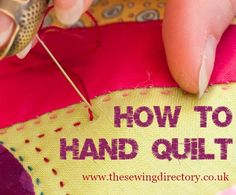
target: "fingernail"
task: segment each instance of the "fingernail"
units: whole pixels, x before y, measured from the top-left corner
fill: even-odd
[[[31,50],[32,46],[33,43],[31,41],[26,47],[26,48],[21,51],[21,52],[16,55],[18,58],[22,59],[26,57],[30,50]]]
[[[72,25],[78,21],[82,14],[84,10],[84,0],[76,0],[74,6],[73,4],[70,8],[64,9],[60,9],[62,8],[55,7],[55,11],[56,15],[60,22],[66,25]]]
[[[0,47],[2,47],[5,43],[6,45],[6,43],[9,39],[14,29],[14,25],[13,22],[12,22],[5,31],[1,32],[0,35]]]
[[[209,83],[210,78],[213,70],[215,59],[215,53],[218,41],[213,36],[209,36],[206,42],[205,47],[203,51],[202,59],[201,64],[199,75],[199,97],[200,99],[203,95]]]

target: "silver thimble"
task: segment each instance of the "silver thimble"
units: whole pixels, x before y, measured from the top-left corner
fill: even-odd
[[[49,0],[0,0],[0,11],[1,11],[10,17],[14,22],[14,30],[10,39],[0,50],[0,59],[5,57],[7,56],[11,56],[16,54],[23,50],[32,40],[38,31],[40,26],[46,10],[49,2]]]

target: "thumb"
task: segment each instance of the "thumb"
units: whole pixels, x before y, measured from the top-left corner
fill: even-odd
[[[0,49],[5,45],[10,38],[12,33],[13,33],[14,28],[14,24],[12,20],[6,15],[1,12],[0,13]]]
[[[181,88],[191,93],[198,93],[201,98],[208,85],[213,68],[215,59],[215,51],[218,43],[223,33],[231,22],[236,12],[236,0],[181,0],[169,0],[166,8],[163,26],[163,37],[169,68],[171,73]]]
[[[61,22],[66,25],[73,25],[79,19],[83,12],[85,12],[91,4],[92,2],[92,0],[54,0],[55,6],[55,11],[56,15],[60,22]]]

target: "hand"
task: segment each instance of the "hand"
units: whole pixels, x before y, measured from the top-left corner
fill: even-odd
[[[59,20],[60,21],[64,24],[68,25],[72,25],[74,23],[79,19],[83,12],[85,12],[88,8],[92,2],[92,0],[54,0],[55,8],[56,15]],[[9,40],[14,29],[14,24],[10,17],[9,17],[1,12],[0,13],[0,48],[4,46]],[[17,55],[20,59],[25,57],[32,47],[34,41],[28,45],[22,52]]]
[[[170,71],[174,78],[180,86],[180,87],[189,92],[199,94],[200,98],[202,96],[209,82],[214,64],[216,47],[223,33],[232,21],[232,20],[236,13],[236,0],[168,0],[163,25],[163,36],[167,59]]]

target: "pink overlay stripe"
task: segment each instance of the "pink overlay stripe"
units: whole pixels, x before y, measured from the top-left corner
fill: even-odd
[[[177,87],[168,70],[161,35],[161,21],[153,21],[142,23],[119,23],[96,28],[77,28],[64,30],[51,27],[40,32],[42,38],[79,87],[90,99],[100,95],[105,94],[111,91],[144,87]],[[0,127],[5,127],[18,122],[22,122],[36,117],[40,115],[56,109],[62,108],[81,101],[68,83],[56,67],[54,63],[40,45],[38,44],[24,60],[20,60],[15,57],[8,58],[0,62]],[[211,80],[210,84],[225,83],[236,81],[236,26],[231,26],[225,33],[221,42],[217,50],[216,65]]]

